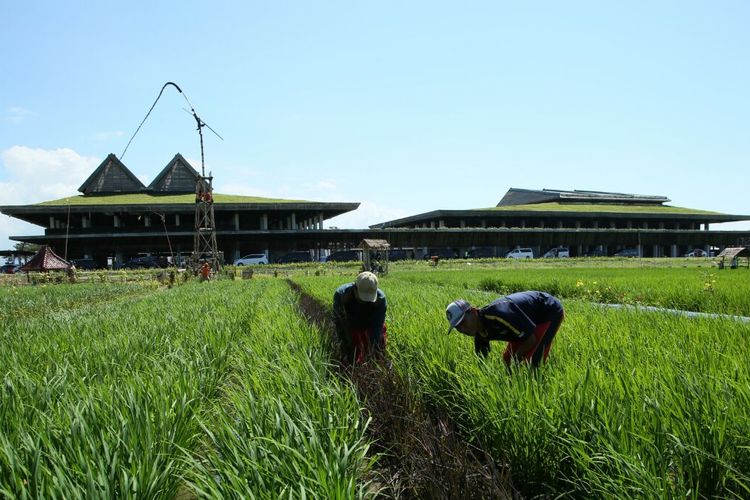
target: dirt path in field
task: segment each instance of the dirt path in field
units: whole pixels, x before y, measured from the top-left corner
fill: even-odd
[[[334,349],[332,355],[341,375],[351,379],[364,406],[364,419],[372,418],[367,435],[374,442],[370,450],[379,457],[370,480],[383,497],[412,499],[456,499],[519,498],[513,493],[508,474],[496,466],[489,454],[469,444],[459,435],[456,425],[435,408],[427,408],[417,400],[405,381],[391,368],[388,359],[374,360],[353,368],[339,362],[342,358]],[[289,280],[289,285],[299,294],[299,306],[301,314],[324,331],[335,337],[335,327],[324,306],[307,294],[295,283]]]

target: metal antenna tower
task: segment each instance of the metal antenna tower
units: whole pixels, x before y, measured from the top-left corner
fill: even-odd
[[[213,177],[210,171],[208,176],[205,175],[205,166],[202,128],[206,127],[218,137],[223,140],[219,134],[199,118],[197,114],[187,98],[185,97],[190,107],[190,111],[196,122],[200,138],[201,158],[201,176],[196,179],[196,198],[193,255],[192,259],[194,266],[198,267],[201,260],[208,262],[212,270],[216,272],[220,271],[221,261],[218,250],[215,227],[215,221],[213,201],[213,190],[212,185]]]
[[[217,272],[220,268],[220,261],[217,246],[213,200],[212,176],[209,172],[209,176],[202,175],[197,179],[196,186],[195,223],[194,241],[192,258],[192,262],[195,267],[199,266],[202,260],[207,261],[212,269]]]

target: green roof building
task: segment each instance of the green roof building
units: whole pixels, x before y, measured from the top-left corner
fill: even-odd
[[[178,153],[146,187],[115,155],[110,154],[79,188],[81,195],[29,205],[0,207],[0,212],[44,228],[44,234],[36,236],[14,236],[13,240],[49,245],[66,258],[91,258],[103,267],[110,258],[117,264],[142,254],[171,255],[192,253],[195,224],[195,191],[198,172]],[[358,208],[359,203],[322,202],[275,199],[214,193],[213,200],[218,248],[228,263],[247,253],[265,253],[271,257],[297,248],[298,243],[306,250],[316,247],[298,236],[304,233],[322,233],[325,220]]]
[[[533,247],[536,256],[542,256],[548,249],[560,246],[570,246],[570,255],[599,254],[612,254],[624,248],[637,248],[640,256],[678,256],[695,247],[725,246],[727,238],[732,239],[734,235],[723,232],[709,232],[710,224],[750,220],[749,215],[732,215],[667,205],[671,200],[664,196],[645,195],[592,191],[535,190],[511,188],[495,207],[463,210],[436,210],[370,226],[382,230],[407,229],[418,230],[433,229],[449,233],[459,230],[497,235],[481,238],[485,253],[504,256],[507,251],[518,246]],[[747,232],[730,232],[740,238],[747,238]],[[463,254],[461,249],[452,247],[453,254]]]

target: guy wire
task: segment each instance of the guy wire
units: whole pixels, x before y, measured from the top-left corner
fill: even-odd
[[[119,159],[122,160],[126,152],[132,141],[145,122],[156,105],[166,87],[170,85],[174,86],[183,96],[188,103],[192,110],[192,106],[187,98],[178,85],[172,82],[168,82],[163,85],[156,99],[142,121],[139,125],[134,133],[128,142]]]

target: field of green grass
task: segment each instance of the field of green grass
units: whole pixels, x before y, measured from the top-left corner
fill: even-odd
[[[180,281],[172,288],[142,278],[124,283],[49,284],[0,288],[0,419],[0,498],[250,498],[363,498],[398,490],[374,481],[381,460],[364,406],[367,395],[355,389],[334,360],[333,332],[300,312],[300,295],[286,281],[292,280],[327,312],[335,288],[355,277],[357,266],[269,266],[250,280]],[[656,311],[605,308],[600,304],[614,302],[749,316],[748,273],[674,261],[673,265],[573,259],[568,262],[508,263],[504,261],[456,262],[434,268],[423,262],[395,264],[380,283],[388,298],[388,354],[390,370],[425,407],[449,418],[463,441],[484,451],[519,497],[564,496],[579,498],[748,498],[750,487],[750,323],[726,317],[688,317]],[[482,305],[502,294],[524,289],[548,290],[561,298],[567,313],[548,362],[535,372],[517,365],[509,374],[501,360],[504,345],[497,342],[487,360],[476,357],[471,339],[457,333],[446,334],[445,305],[460,297]],[[390,416],[407,423],[414,416],[406,414]]]
[[[750,370],[746,361],[750,348],[750,324],[726,319],[696,319],[663,314],[604,309],[581,299],[564,300],[566,319],[556,341],[550,363],[534,374],[518,368],[509,376],[501,361],[502,347],[496,347],[487,361],[475,358],[471,339],[456,333],[447,336],[443,310],[449,302],[461,296],[479,305],[491,301],[497,294],[466,288],[460,283],[413,281],[394,274],[381,281],[389,299],[389,351],[394,365],[424,398],[446,411],[463,427],[465,436],[489,448],[498,461],[510,465],[515,486],[528,496],[568,494],[573,496],[623,498],[746,496],[750,487]],[[337,278],[297,278],[312,295],[325,302]]]
[[[33,313],[3,318],[0,346],[3,386],[0,392],[0,498],[174,498],[186,492],[205,498],[266,497],[352,498],[368,487],[361,479],[368,466],[358,403],[351,390],[328,372],[328,351],[322,335],[297,315],[294,295],[284,281],[258,280],[243,282],[192,283],[181,287],[115,296],[99,293],[97,288],[72,285],[6,291],[0,297],[0,305],[25,303]],[[59,297],[70,295],[63,308]]]

